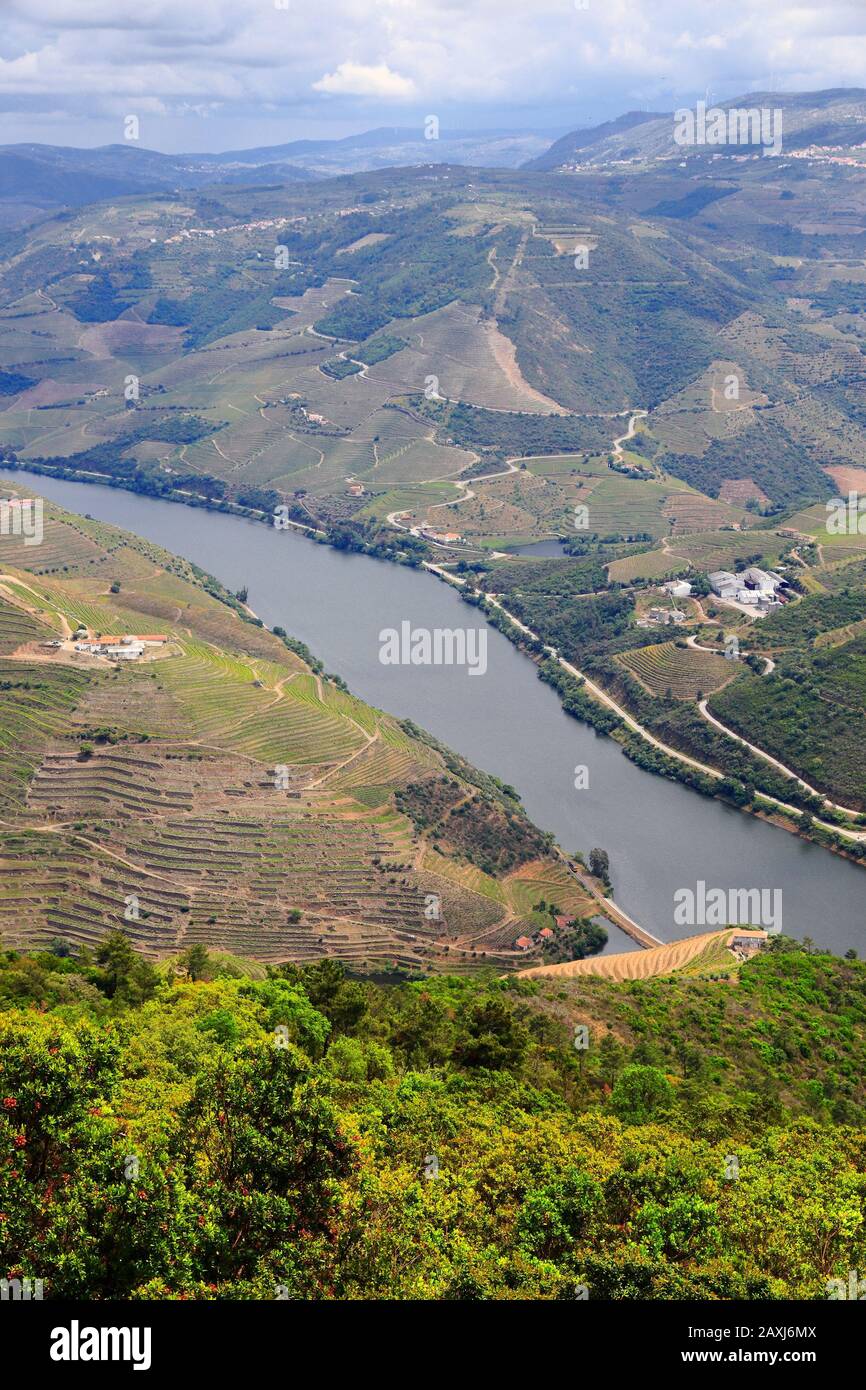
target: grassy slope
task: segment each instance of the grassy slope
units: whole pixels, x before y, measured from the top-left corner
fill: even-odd
[[[47,564],[42,546],[27,552],[14,537],[0,539],[0,633],[5,636],[0,686],[2,843],[0,917],[6,942],[46,942],[57,936],[92,943],[119,921],[142,949],[159,954],[201,941],[219,949],[276,960],[334,954],[361,968],[399,964],[413,969],[472,966],[487,958],[507,965],[529,907],[518,870],[540,860],[539,876],[563,874],[540,835],[491,779],[325,680],[279,638],[243,616],[241,606],[186,564],[147,542],[47,507],[46,547],[68,561],[63,567]],[[150,660],[120,668],[41,647],[39,642],[80,622],[105,633],[165,631],[172,640]],[[423,867],[426,839],[394,803],[395,791],[426,780],[446,777],[450,799],[461,804],[459,843],[445,833],[435,871]],[[499,867],[489,848],[508,828],[508,857]],[[440,919],[424,916],[429,894],[440,899]],[[126,899],[139,899],[139,917],[123,919]]]
[[[777,661],[776,670],[766,679],[750,675],[715,693],[710,700],[711,711],[745,738],[763,748],[841,804],[866,811],[866,727],[863,714],[866,685],[866,647],[859,625],[866,614],[866,595],[858,585],[839,594],[810,596],[766,620],[758,634],[759,645]]]
[[[793,1112],[835,1114],[838,1121],[862,1122],[866,1093],[861,1055],[866,1039],[866,966],[820,953],[813,955],[774,949],[739,967],[730,960],[704,964],[696,978],[677,972],[658,978],[620,983],[589,976],[570,979],[536,977],[535,1006],[569,1027],[580,1021],[601,1033],[611,1032],[626,1048],[641,1046],[647,1059],[684,1078],[699,1079],[707,1092],[771,1091]]]

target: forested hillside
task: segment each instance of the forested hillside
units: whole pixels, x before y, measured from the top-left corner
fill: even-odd
[[[10,1276],[42,1277],[48,1298],[553,1299],[821,1299],[866,1258],[866,1151],[863,1144],[865,965],[777,942],[765,958],[705,974],[615,985],[597,979],[547,982],[441,979],[387,988],[350,979],[339,962],[260,968],[194,948],[158,974],[116,933],[94,952],[0,956],[0,1263]]]

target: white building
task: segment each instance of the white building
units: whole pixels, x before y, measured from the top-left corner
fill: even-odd
[[[721,599],[730,600],[749,606],[778,606],[777,591],[784,582],[780,577],[755,567],[750,567],[738,574],[725,571],[714,572],[707,577],[714,593]]]
[[[667,582],[662,585],[663,590],[669,594],[674,598],[685,598],[690,596],[692,591],[692,585],[688,581],[682,580],[673,580]]]
[[[75,642],[75,651],[105,657],[112,660],[131,660],[140,658],[144,651],[144,642],[132,638],[119,641],[108,641],[96,639]]]
[[[768,572],[757,567],[748,567],[739,576],[741,583],[749,590],[756,593],[765,598],[772,598],[783,581],[779,576]]]
[[[740,579],[734,574],[726,571],[718,571],[709,574],[708,579],[713,592],[721,598],[735,599],[741,587]]]
[[[144,645],[136,642],[123,645],[109,647],[104,649],[101,654],[105,656],[110,660],[134,660],[140,658],[144,651]]]

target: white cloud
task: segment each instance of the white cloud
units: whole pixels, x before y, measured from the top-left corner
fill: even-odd
[[[335,72],[327,74],[312,84],[314,90],[330,94],[405,100],[413,98],[418,94],[413,81],[393,71],[384,62],[374,66],[347,61],[340,64]]]
[[[599,120],[640,105],[672,110],[710,87],[718,100],[772,85],[780,91],[863,84],[866,70],[866,7],[861,0],[735,0],[695,5],[695,0],[593,0],[582,10],[571,0],[292,0],[284,11],[270,0],[139,0],[129,6],[111,0],[1,0],[4,21],[0,36],[0,111],[13,117],[17,131],[61,105],[74,120],[110,129],[118,111],[136,111],[136,101],[152,100],[185,122],[182,148],[199,148],[195,112],[218,102],[226,123],[272,122],[275,138],[290,138],[288,123],[346,121],[354,128],[392,120],[394,111],[413,121],[423,111],[476,113],[475,124],[522,123],[527,111],[557,110],[556,122],[596,112]]]

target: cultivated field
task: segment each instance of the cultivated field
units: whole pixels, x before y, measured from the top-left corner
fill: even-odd
[[[616,658],[651,694],[659,696],[669,695],[675,699],[694,700],[723,687],[737,674],[736,664],[723,656],[686,646],[678,646],[673,640],[633,650]]]
[[[614,981],[641,980],[688,969],[690,973],[702,970],[732,969],[736,962],[725,946],[735,933],[727,931],[705,933],[653,948],[531,968],[520,972],[521,976],[533,978],[572,978],[585,975],[596,976]],[[738,930],[737,935],[747,934]]]
[[[94,945],[111,928],[121,928],[147,955],[162,956],[200,941],[215,950],[262,960],[310,960],[333,955],[362,970],[402,967],[413,972],[515,962],[513,939],[530,925],[534,892],[552,892],[562,873],[555,859],[500,878],[475,866],[469,858],[432,852],[409,818],[395,808],[394,791],[445,770],[441,753],[317,673],[275,636],[207,593],[185,563],[107,526],[91,537],[94,566],[110,565],[115,594],[105,579],[65,573],[41,576],[33,547],[33,570],[5,569],[0,598],[0,930],[4,946],[46,946],[59,937],[78,946]],[[41,645],[55,633],[66,638],[77,623],[107,633],[154,631],[155,619],[171,640],[139,662],[113,666],[101,657]],[[456,797],[472,804],[460,824],[468,847],[496,810],[496,792],[467,786]],[[51,521],[58,548],[79,534],[76,521],[55,508]]]

